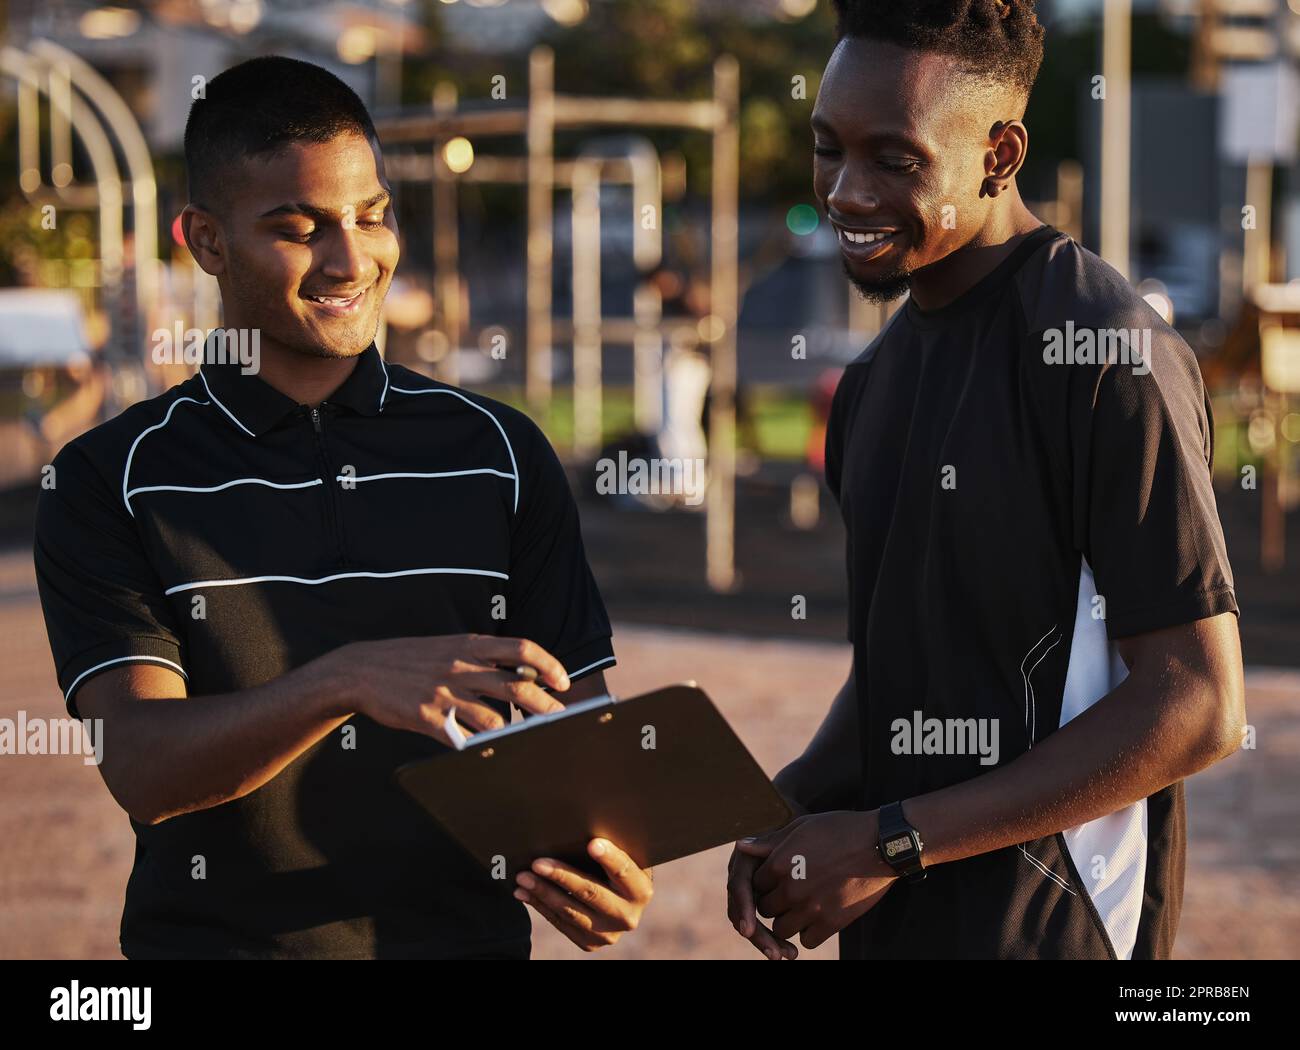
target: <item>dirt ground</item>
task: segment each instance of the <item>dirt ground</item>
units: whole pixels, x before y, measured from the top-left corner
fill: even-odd
[[[1184,911],[1176,952],[1182,958],[1271,958],[1300,956],[1300,823],[1295,819],[1300,783],[1300,672],[1253,669],[1249,674],[1249,717],[1257,732],[1258,749],[1238,754],[1188,782],[1189,842]],[[77,757],[0,756],[0,958],[118,958],[117,927],[134,845],[130,828],[94,769]],[[773,774],[804,745],[846,673],[850,652],[845,644],[815,641],[768,641],[644,627],[619,626],[615,638],[621,664],[608,675],[614,692],[627,695],[662,683],[665,674],[702,683],[765,769]],[[535,958],[760,958],[733,932],[724,915],[724,873],[728,849],[723,847],[657,869],[656,898],[638,932],[611,950],[586,956],[543,924],[535,930]],[[28,557],[22,550],[0,555],[0,717],[61,717],[62,713]],[[835,958],[833,941],[803,958]]]

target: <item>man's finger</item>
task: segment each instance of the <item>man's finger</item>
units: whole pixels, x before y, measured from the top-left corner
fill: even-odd
[[[600,943],[591,935],[567,922],[535,896],[518,887],[515,892],[515,896],[536,911],[551,925],[577,946],[584,949],[595,947]]]
[[[730,865],[727,887],[728,893],[728,916],[736,930],[758,950],[772,960],[797,958],[798,950],[791,942],[778,940],[765,925],[758,921],[755,911],[752,881],[752,874],[758,862],[756,858],[740,853],[733,853]]]
[[[798,953],[797,949],[791,942],[778,939],[766,925],[756,921],[754,935],[748,938],[751,944],[771,960],[778,961],[783,958],[790,959],[796,958]]]
[[[469,671],[456,676],[455,681],[458,690],[486,695],[512,703],[532,713],[543,714],[564,710],[564,705],[535,684],[522,679],[512,672],[497,670],[484,669],[480,671]]]
[[[471,650],[477,660],[513,668],[520,665],[528,665],[536,669],[546,685],[562,691],[569,689],[568,675],[560,661],[540,646],[528,639],[498,637],[487,635],[471,635]]]
[[[517,878],[517,882],[531,897],[540,900],[556,914],[577,929],[593,935],[606,925],[600,916],[585,905],[556,886],[548,880],[530,872],[524,872]]]
[[[626,900],[639,903],[647,901],[653,896],[653,882],[648,872],[640,868],[630,856],[614,843],[604,838],[595,838],[588,843],[588,853],[599,863],[606,873],[615,892]]]
[[[628,918],[627,903],[608,887],[566,864],[547,858],[540,858],[532,863],[532,873],[537,882],[550,882],[592,911],[616,920]]]
[[[803,911],[793,911],[777,916],[772,923],[772,930],[774,935],[790,941],[804,929],[814,924],[817,919],[816,915],[805,910]]]
[[[800,935],[801,943],[810,950],[818,947],[838,931],[830,924],[820,919],[802,931]]]
[[[736,842],[736,849],[751,856],[760,857],[767,857],[776,849],[779,844],[804,822],[808,818],[804,816],[793,818],[789,823],[782,826],[763,833],[746,837]]]
[[[749,855],[733,851],[727,885],[728,905],[728,917],[741,936],[748,938],[754,937],[756,922],[752,882],[752,876],[757,864],[756,859]]]
[[[781,838],[776,832],[760,836],[755,836],[738,840],[735,845],[735,849],[750,856],[761,858],[767,857],[779,844]]]
[[[460,693],[452,691],[455,715],[459,724],[477,731],[488,731],[503,727],[505,721],[501,715],[488,706]]]
[[[771,856],[759,865],[754,874],[752,882],[756,894],[760,896],[771,892],[781,884],[784,877],[789,874],[789,865],[782,862],[780,856]]]
[[[781,884],[774,890],[759,896],[756,905],[758,913],[765,917],[777,916],[789,910],[795,902],[791,900],[787,891],[788,887],[786,884]]]

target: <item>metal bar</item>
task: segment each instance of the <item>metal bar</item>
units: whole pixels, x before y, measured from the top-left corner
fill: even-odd
[[[716,100],[675,101],[556,95],[554,99],[556,127],[594,126],[603,124],[627,127],[668,127],[691,128],[703,131],[713,130],[720,123]]]
[[[435,138],[462,135],[468,137],[517,136],[526,134],[529,126],[529,109],[493,109],[462,111],[444,115],[424,114],[376,120],[376,130],[385,146],[428,142]]]
[[[581,460],[593,457],[600,447],[602,428],[602,348],[600,331],[601,309],[601,267],[600,158],[587,156],[575,167],[572,194],[573,378],[573,411],[574,415],[573,454]]]
[[[565,128],[607,125],[646,127],[671,127],[709,131],[717,125],[715,102],[708,100],[682,102],[630,99],[620,99],[552,94],[555,107],[555,126]],[[462,111],[439,117],[427,114],[387,118],[376,121],[376,129],[385,145],[425,142],[435,137],[462,135],[467,137],[507,136],[527,134],[533,101],[530,97],[530,109],[498,109]]]
[[[433,251],[436,295],[447,345],[447,352],[437,364],[437,375],[441,381],[454,385],[459,381],[458,355],[463,333],[459,263],[458,210],[458,194],[455,177],[447,165],[442,152],[447,140],[438,137],[432,144],[433,176]],[[453,111],[457,103],[457,92],[454,83],[441,81],[435,87],[432,103],[435,114],[444,114]]]
[[[707,579],[711,588],[722,593],[734,589],[737,583],[735,563],[735,396],[737,381],[736,323],[738,312],[738,134],[739,80],[738,63],[734,56],[722,55],[714,62],[714,95],[717,119],[713,139],[711,285],[710,291],[712,376],[708,450],[709,462],[707,501]]]
[[[530,90],[527,129],[528,171],[527,211],[528,215],[526,303],[526,400],[535,413],[544,414],[549,408],[552,390],[552,337],[551,333],[553,242],[554,55],[550,48],[537,47],[530,53]]]
[[[1101,148],[1100,254],[1102,258],[1128,279],[1130,270],[1131,77],[1131,0],[1105,0],[1103,20],[1103,73],[1105,94],[1102,101]]]
[[[31,50],[52,64],[60,64],[68,69],[73,84],[91,100],[115,135],[125,157],[130,178],[133,213],[134,259],[137,319],[142,332],[147,330],[157,298],[158,273],[157,190],[151,155],[139,126],[126,103],[111,85],[85,61],[72,52],[48,40],[41,39],[31,43]],[[142,352],[143,346],[134,349]]]
[[[658,433],[663,424],[663,367],[662,298],[658,287],[648,280],[640,282],[635,290],[633,299],[634,419],[637,432],[647,435]]]

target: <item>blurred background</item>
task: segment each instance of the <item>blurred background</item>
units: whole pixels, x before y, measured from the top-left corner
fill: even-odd
[[[824,421],[839,374],[895,309],[863,304],[842,275],[836,239],[812,197],[809,117],[834,34],[827,0],[386,0],[310,3],[293,0],[165,0],[107,5],[51,0],[0,0],[0,718],[63,714],[31,570],[32,513],[45,464],[75,435],[189,376],[190,366],[153,362],[154,333],[220,325],[218,285],[194,265],[176,223],[186,197],[181,137],[196,85],[245,58],[276,52],[329,67],[367,102],[382,138],[403,244],[378,343],[389,360],[523,407],[543,426],[570,470],[593,567],[615,624],[620,666],[608,676],[617,694],[659,684],[664,668],[705,685],[769,774],[798,754],[848,670],[843,526],[820,477]],[[1031,153],[1018,181],[1032,210],[1117,266],[1195,349],[1214,402],[1217,494],[1237,581],[1255,747],[1190,780],[1188,871],[1180,957],[1300,956],[1300,393],[1300,189],[1294,175],[1300,91],[1300,0],[1040,0],[1047,55],[1027,116]],[[128,823],[93,770],[73,757],[0,756],[0,956],[117,957],[117,923],[134,844]],[[641,931],[601,957],[759,957],[734,935],[723,914],[725,848],[659,869],[659,896]],[[600,492],[596,464],[620,455],[705,462],[708,492]],[[573,957],[568,944],[539,926],[535,956]]]

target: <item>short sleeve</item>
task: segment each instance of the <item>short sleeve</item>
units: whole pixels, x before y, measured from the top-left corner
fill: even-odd
[[[1073,379],[1071,422],[1074,465],[1074,529],[1076,542],[1092,568],[1099,595],[1104,598],[1107,630],[1113,640],[1238,610],[1231,571],[1213,489],[1211,471],[1213,448],[1211,409],[1193,353],[1171,329],[1151,331],[1152,345],[1145,364],[1113,364],[1098,368],[1079,368]]]
[[[50,487],[41,492],[37,506],[34,553],[37,584],[57,676],[70,716],[79,717],[75,704],[75,692],[95,673],[125,663],[158,663],[184,674],[180,635],[157,576],[142,547],[135,524],[120,498],[78,445],[66,447],[54,460]]]
[[[825,480],[828,488],[836,502],[840,503],[840,489],[843,463],[844,423],[845,410],[844,405],[847,375],[841,377],[833,396],[827,422],[825,437],[824,458]]]
[[[827,420],[824,455],[826,485],[844,515],[842,484],[846,441],[850,432],[852,411],[860,386],[859,374],[863,372],[864,366],[854,364],[846,369],[835,389]],[[845,563],[848,568],[848,612],[845,637],[852,644],[856,639],[856,603],[854,599],[854,575],[855,559],[853,530],[850,526],[846,529],[845,550]]]
[[[578,510],[561,464],[542,432],[528,420],[526,444],[527,452],[518,466],[521,472],[519,504],[512,535],[506,616],[502,634],[531,639],[555,656],[564,666],[572,681],[615,665],[609,619],[586,557],[580,529]]]

